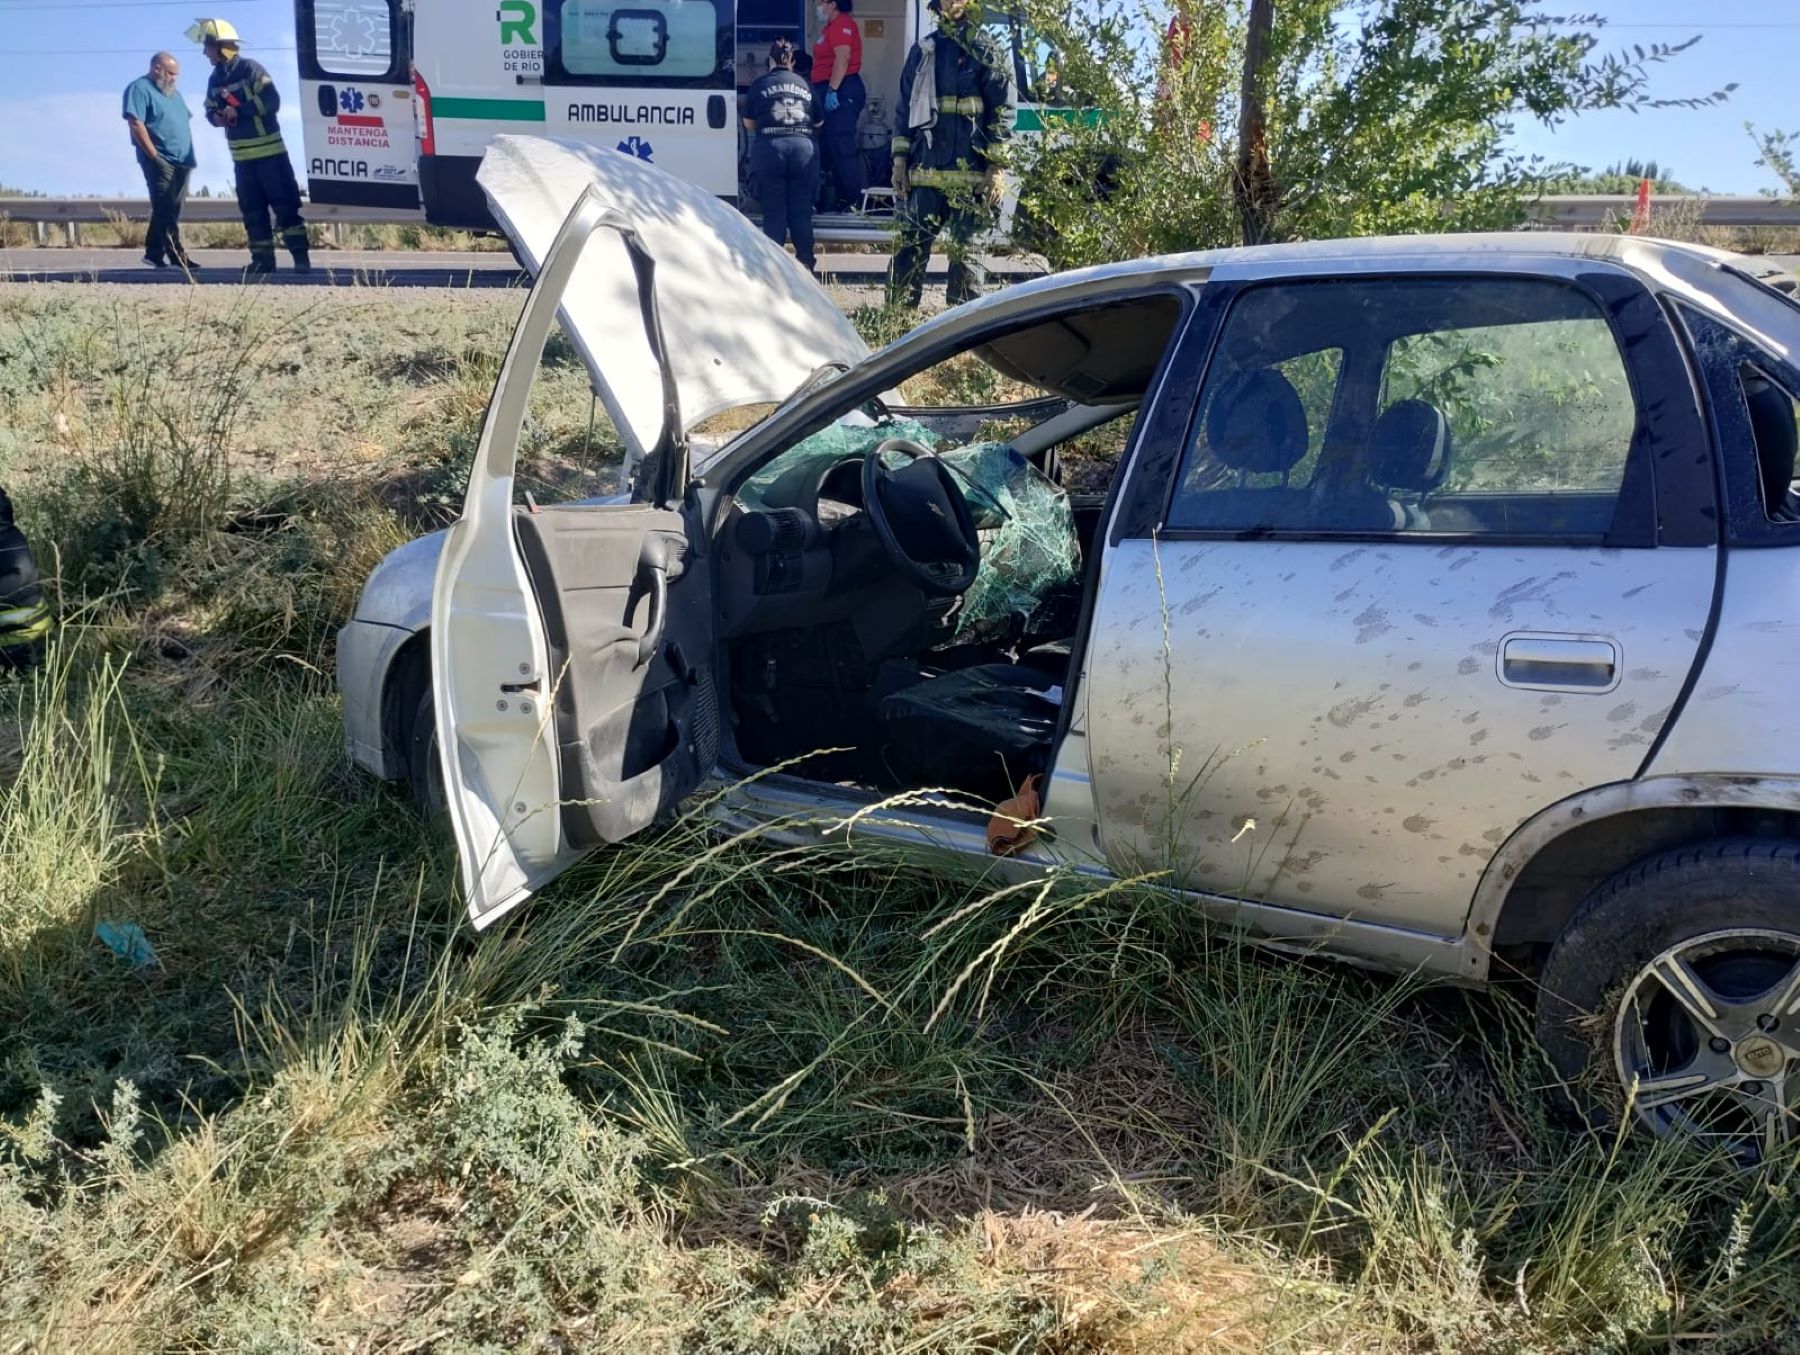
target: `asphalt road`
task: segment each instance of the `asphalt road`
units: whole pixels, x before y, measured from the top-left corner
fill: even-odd
[[[315,250],[311,275],[293,275],[286,254],[280,255],[280,271],[256,281],[264,285],[459,288],[520,286],[525,277],[509,252],[463,252]],[[180,269],[152,269],[133,249],[0,249],[0,281],[82,283],[183,284],[189,279]],[[850,286],[874,285],[884,279],[888,261],[885,254],[822,254],[818,263],[827,280]],[[248,255],[242,250],[193,250],[198,267],[193,280],[202,284],[241,283]],[[1015,280],[1044,272],[1041,260],[996,257],[988,260],[991,274],[998,280]],[[948,261],[939,254],[932,258],[927,280],[943,281]]]

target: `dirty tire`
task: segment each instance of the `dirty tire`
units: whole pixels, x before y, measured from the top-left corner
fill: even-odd
[[[1554,944],[1542,974],[1536,1004],[1537,1037],[1580,1112],[1595,1124],[1616,1124],[1627,1096],[1615,1064],[1615,1021],[1626,990],[1653,960],[1688,940],[1734,929],[1759,929],[1786,934],[1800,948],[1800,843],[1775,839],[1723,839],[1680,847],[1640,862],[1600,885],[1575,912]]]
[[[426,818],[435,819],[447,816],[447,805],[440,762],[438,758],[434,699],[431,687],[427,682],[413,709],[406,747],[406,766],[409,795],[417,811]]]

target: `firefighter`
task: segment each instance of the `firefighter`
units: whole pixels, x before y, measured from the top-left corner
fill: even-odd
[[[1016,97],[1008,58],[998,39],[983,28],[978,0],[931,0],[930,8],[939,15],[936,31],[916,42],[904,65],[897,108],[898,132],[893,141],[893,185],[899,205],[898,239],[888,278],[888,304],[919,305],[931,247],[939,232],[947,232],[951,243],[947,299],[951,306],[981,294],[986,271],[971,247],[976,232],[991,219],[1003,196],[1005,155],[1012,130]]]
[[[200,41],[213,68],[204,103],[208,123],[224,128],[234,167],[236,193],[247,233],[251,259],[248,274],[267,274],[275,272],[275,240],[269,217],[293,258],[295,273],[310,273],[309,242],[301,216],[299,187],[276,119],[282,101],[272,80],[263,65],[239,54],[239,36],[229,21],[202,18],[187,30],[189,41]]]
[[[0,671],[28,667],[37,661],[51,629],[51,615],[44,596],[38,568],[26,538],[14,522],[12,503],[4,490],[0,488]]]

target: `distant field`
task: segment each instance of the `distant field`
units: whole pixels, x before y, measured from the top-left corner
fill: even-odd
[[[62,641],[39,675],[0,681],[0,1352],[39,1351],[1766,1351],[1792,1349],[1800,1324],[1800,1220],[1791,1161],[1746,1178],[1668,1148],[1581,1130],[1555,1115],[1518,995],[1476,996],[1247,952],[1143,881],[1108,890],[1057,879],[1024,891],[900,868],[867,849],[789,853],[711,833],[698,814],[582,866],[488,936],[465,931],[443,832],[344,762],[333,682],[333,636],[382,553],[456,513],[483,412],[521,295],[0,285],[0,474],[57,585]],[[541,495],[592,493],[615,484],[620,451],[571,351],[557,342],[540,377],[524,478]],[[977,391],[981,372],[957,371],[943,389]],[[894,318],[862,311],[865,332],[892,333]]]

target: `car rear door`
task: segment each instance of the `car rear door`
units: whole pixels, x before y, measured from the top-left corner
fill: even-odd
[[[684,499],[679,404],[665,363],[661,392],[668,417],[644,478],[648,502],[516,507],[512,499],[515,463],[530,390],[544,344],[585,246],[599,234],[621,239],[647,302],[642,317],[648,350],[659,358],[665,346],[653,303],[653,267],[637,233],[592,191],[581,194],[548,250],[514,335],[483,428],[462,517],[447,533],[435,584],[430,633],[439,751],[470,916],[477,928],[490,925],[597,844],[620,841],[653,821],[698,785],[717,758],[719,716],[711,674],[714,622],[702,532]]]
[[[1636,777],[1685,689],[1714,605],[1717,553],[1710,456],[1689,373],[1660,306],[1631,274],[1607,264],[1538,258],[1511,271],[1254,280],[1240,268],[1215,271],[1183,359],[1199,390],[1179,446],[1144,451],[1111,529],[1090,647],[1090,735],[1102,843],[1115,870],[1161,869],[1196,891],[1450,935],[1460,934],[1474,887],[1499,844],[1538,809],[1587,787]]]

